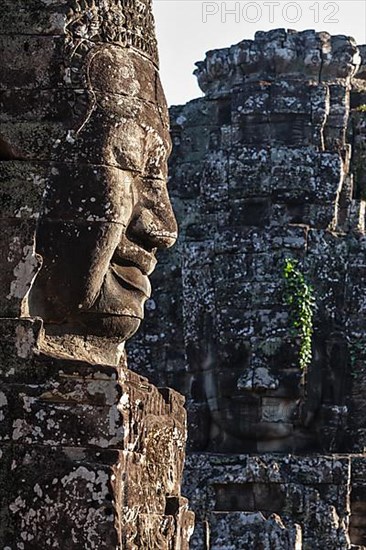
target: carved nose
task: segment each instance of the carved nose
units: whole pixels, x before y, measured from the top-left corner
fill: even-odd
[[[137,205],[135,207],[126,232],[128,239],[142,245],[145,249],[160,248],[169,248],[175,243],[178,235],[177,228],[177,224],[168,195],[166,195],[166,200],[157,202],[150,205]]]
[[[237,386],[238,390],[254,391],[273,390],[278,389],[279,385],[279,380],[274,376],[270,372],[267,368],[263,367],[255,367],[244,373],[238,378],[237,382]]]

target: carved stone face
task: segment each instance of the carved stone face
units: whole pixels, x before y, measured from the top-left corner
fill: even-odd
[[[287,452],[312,443],[300,426],[300,406],[302,395],[301,372],[291,367],[293,359],[290,346],[282,345],[272,357],[262,357],[262,362],[257,361],[249,347],[226,343],[225,349],[218,349],[212,342],[209,353],[202,362],[203,368],[202,376],[203,390],[206,398],[211,420],[208,449],[217,452]],[[281,364],[278,360],[282,354]]]
[[[303,436],[295,424],[298,414],[299,395],[291,395],[287,387],[283,383],[275,390],[244,388],[239,384],[243,381],[239,378],[232,382],[233,392],[229,393],[228,386],[224,382],[222,372],[216,372],[214,392],[208,395],[208,402],[212,419],[211,436],[211,444],[212,448],[225,452],[284,452],[302,448],[302,442]],[[271,379],[268,369],[258,370],[253,372],[260,383]],[[295,387],[293,393],[300,393]],[[308,444],[308,438],[303,443]]]
[[[43,258],[43,266],[36,279],[30,295],[30,314],[42,316],[46,324],[60,324],[68,326],[76,333],[115,336],[125,340],[136,331],[143,316],[143,304],[150,297],[151,289],[148,277],[155,268],[157,249],[171,246],[176,241],[177,229],[166,186],[167,172],[167,160],[171,147],[169,133],[167,108],[157,72],[152,63],[138,54],[114,45],[109,45],[92,52],[85,61],[88,86],[88,106],[76,128],[70,131],[58,145],[60,162],[53,163],[48,187],[45,195],[36,238],[36,250]]]

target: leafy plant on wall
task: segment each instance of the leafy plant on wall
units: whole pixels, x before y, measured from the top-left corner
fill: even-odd
[[[313,288],[306,280],[304,275],[299,268],[299,261],[287,257],[284,262],[283,271],[283,275],[285,283],[285,292],[284,296],[286,304],[289,306],[289,315],[294,335],[300,339],[299,362],[300,368],[305,371],[312,359],[313,313],[314,313],[315,303]]]

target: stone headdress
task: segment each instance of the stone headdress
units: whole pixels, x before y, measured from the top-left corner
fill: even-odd
[[[112,43],[136,50],[149,59],[158,69],[159,63],[154,21],[152,10],[151,0],[75,0],[67,15],[66,28],[66,48],[69,55],[73,56],[78,49],[83,46],[89,49],[95,44],[102,43]]]
[[[149,74],[148,79],[155,83],[159,68],[159,62],[154,18],[152,11],[152,0],[69,0],[64,30],[63,59],[64,85],[75,90],[84,90],[88,91],[88,97],[79,94],[75,99],[74,110],[81,115],[75,125],[77,132],[83,127],[95,105],[95,95],[89,77],[89,67],[92,59],[96,53],[110,46],[117,46],[132,53],[140,55],[152,66],[146,71],[141,64],[140,70]],[[164,113],[165,106],[165,99],[160,91],[155,99],[156,107],[160,114],[164,127],[168,125],[167,117]]]

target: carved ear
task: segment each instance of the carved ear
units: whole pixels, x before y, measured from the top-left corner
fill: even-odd
[[[7,141],[0,135],[0,161],[15,160],[23,160],[27,157],[15,146],[14,146]]]

